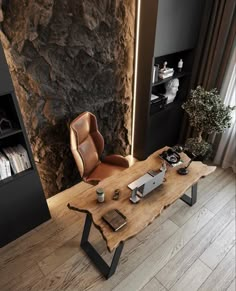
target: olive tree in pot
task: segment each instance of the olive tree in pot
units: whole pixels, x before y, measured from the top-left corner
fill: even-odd
[[[210,156],[212,149],[212,145],[203,139],[203,134],[220,133],[224,131],[225,129],[230,127],[231,119],[231,112],[235,108],[229,106],[225,106],[222,100],[220,95],[218,93],[217,89],[211,89],[209,92],[200,86],[197,86],[196,90],[191,90],[190,96],[186,102],[181,106],[185,110],[189,117],[190,124],[194,129],[195,137],[187,139],[185,146],[186,149],[191,152],[196,156],[204,159]]]

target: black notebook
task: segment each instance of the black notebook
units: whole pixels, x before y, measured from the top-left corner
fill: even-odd
[[[126,225],[127,221],[125,216],[118,210],[116,209],[112,209],[102,216],[102,219],[115,231],[117,231],[125,225]]]

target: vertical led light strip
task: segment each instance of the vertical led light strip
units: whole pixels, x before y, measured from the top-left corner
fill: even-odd
[[[132,134],[131,149],[131,153],[132,157],[134,153],[134,136],[135,128],[136,110],[136,103],[137,85],[137,81],[138,65],[138,61],[139,45],[139,41],[140,23],[140,14],[141,0],[137,0],[137,4],[136,21],[136,33],[135,52],[135,58],[134,75],[133,100],[133,107],[132,126]]]

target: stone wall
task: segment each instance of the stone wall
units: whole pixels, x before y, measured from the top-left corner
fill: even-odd
[[[131,115],[133,76],[135,1],[107,0],[12,0],[3,2],[3,15],[2,30],[0,34],[23,117],[46,196],[51,196],[75,183],[78,178],[78,172],[69,148],[69,124],[77,115],[84,111],[92,111],[97,117],[100,130],[105,140],[105,153],[113,152],[125,155],[130,152],[131,127]]]

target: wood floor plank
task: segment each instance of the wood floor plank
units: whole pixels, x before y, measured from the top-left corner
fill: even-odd
[[[26,242],[28,243],[20,244],[17,249],[17,245],[12,249],[10,249],[0,257],[0,264],[2,269],[0,275],[0,282],[3,282],[5,284],[13,278],[19,275],[29,268],[33,264],[36,262],[39,262],[60,247],[66,242],[73,238],[77,234],[82,231],[83,227],[83,223],[79,220],[77,221],[73,219],[71,220],[69,219],[65,221],[62,220],[62,225],[59,224],[51,234],[50,238],[48,233],[44,237],[42,232],[35,232],[33,236]],[[11,271],[11,277],[7,274]]]
[[[204,208],[202,208],[184,225],[159,248],[155,251],[148,257],[131,273],[121,282],[118,285],[114,290],[131,290],[131,288],[135,288],[135,290],[139,290],[173,257],[186,245],[213,216],[211,212]]]
[[[233,247],[230,251],[216,268],[210,275],[207,279],[201,286],[198,291],[202,291],[215,290],[215,291],[222,290],[227,290],[227,289],[235,278],[235,247]]]
[[[8,283],[0,288],[3,291],[20,291],[25,290],[23,291],[31,290],[31,287],[39,281],[43,279],[45,277],[44,276],[41,271],[37,265],[38,264],[33,264],[31,267],[24,272],[8,281]]]
[[[37,284],[33,286],[33,290],[48,290],[46,291],[53,290],[85,290],[89,285],[90,287],[91,282],[95,282],[106,281],[102,276],[97,270],[86,255],[81,248],[78,253],[72,257],[59,267],[52,272]],[[125,253],[130,251],[138,242],[135,238],[133,240],[129,240],[125,246],[123,252]],[[105,254],[111,256],[106,249]]]
[[[191,241],[174,257],[160,270],[156,277],[166,288],[170,289],[178,280],[199,257],[205,250],[219,235],[227,226],[231,221],[235,219],[235,199],[233,199],[220,211],[212,218]]]
[[[147,283],[141,290],[142,291],[166,291],[166,290],[155,277]]]
[[[170,219],[179,226],[181,226],[193,215],[202,207],[209,201],[220,191],[226,187],[230,182],[234,181],[235,177],[232,172],[231,170],[223,171],[218,169],[217,167],[217,171],[211,175],[209,177],[215,174],[215,179],[213,179],[212,183],[210,183],[208,177],[201,180],[200,180],[199,184],[198,191],[197,203],[190,208],[184,203],[183,203],[181,208],[177,212],[172,215]]]
[[[80,243],[82,235],[82,233],[80,233],[74,237],[70,240],[65,242],[62,246],[58,248],[50,254],[37,263],[45,276],[57,268],[70,258],[79,252],[80,248]],[[106,249],[106,245],[99,231],[92,227],[89,239],[89,241],[96,245],[97,248],[102,251],[102,250]],[[100,245],[102,244],[103,246]]]
[[[91,288],[95,290],[112,290],[114,286],[114,280],[120,280],[119,274],[122,274],[121,278],[123,278],[125,274],[128,274],[127,266],[133,262],[137,264],[144,260],[139,251],[143,249],[143,250],[147,252],[151,252],[164,240],[168,237],[175,232],[178,227],[170,221],[166,221],[163,225],[159,227],[155,233],[150,234],[153,238],[149,240],[149,244],[145,249],[145,242],[142,243],[134,238],[126,242],[118,267],[116,274],[117,275],[112,277],[106,281],[101,275],[98,270],[94,268],[90,261],[82,269],[80,266],[76,267],[76,272],[72,270],[66,265],[66,268],[63,263],[63,265],[46,277],[45,281],[36,286],[38,288],[47,290],[48,286],[56,288],[63,287],[59,285],[53,285],[52,281],[55,276],[61,276],[62,272],[66,280],[69,275],[70,282],[68,284],[68,289],[72,288],[85,290],[87,288]],[[101,254],[108,262],[111,257],[111,254],[107,250]],[[71,278],[69,274],[72,272],[77,275]]]
[[[163,224],[159,225],[156,229],[146,234],[142,241],[141,241],[131,249],[125,254],[122,254],[119,264],[118,269],[115,276],[113,276],[106,281],[96,282],[89,282],[91,283],[86,290],[94,291],[101,290],[111,290],[130,274],[134,270],[142,263],[145,258],[149,256],[155,251],[169,238],[179,229],[174,223],[167,219]],[[154,224],[157,222],[157,226],[159,221],[155,221]]]
[[[231,284],[226,291],[235,291],[236,289],[236,280],[234,279]]]
[[[20,256],[27,256],[34,250],[42,245],[45,245],[50,239],[55,239],[56,236],[60,235],[63,231],[67,231],[73,223],[77,223],[82,225],[82,216],[80,217],[81,221],[68,210],[68,215],[63,218],[61,217],[56,219],[52,219],[49,221],[35,228],[31,235],[24,240],[17,240],[11,244],[8,245],[1,250],[3,250],[0,257],[0,264],[4,264],[9,261],[11,261],[15,258],[17,258]]]
[[[235,245],[235,220],[233,220],[224,230],[215,240],[204,252],[200,257],[200,260],[213,270],[214,270],[219,263],[233,246]]]
[[[235,176],[233,180],[216,194],[214,198],[213,198],[205,204],[205,207],[209,209],[211,212],[216,213],[235,196],[236,192],[235,185]]]
[[[12,261],[7,262],[7,264],[3,266],[4,265],[0,265],[1,266],[0,271],[0,291],[5,284],[6,286],[8,282],[9,284],[13,279],[22,274],[26,271],[31,268],[35,265],[35,262],[32,260],[26,258],[28,257],[21,257],[20,255],[20,257]]]
[[[171,291],[181,291],[186,290],[197,291],[198,289],[211,273],[211,269],[199,260],[196,260],[194,263],[187,271],[178,281],[170,290]]]
[[[183,202],[181,200],[177,200],[176,203],[175,203],[171,205],[156,219],[155,223],[152,223],[136,236],[137,239],[141,241],[142,241],[148,237],[152,232],[156,231],[157,227],[158,227],[164,222],[181,208]]]

